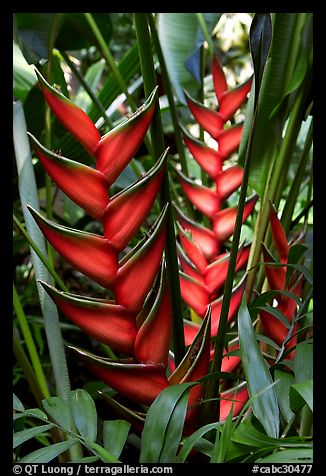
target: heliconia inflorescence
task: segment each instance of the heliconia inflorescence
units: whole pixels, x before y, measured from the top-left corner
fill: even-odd
[[[195,182],[177,170],[181,187],[186,197],[197,210],[208,218],[210,226],[206,227],[198,223],[184,213],[179,206],[175,205],[180,244],[178,248],[179,259],[182,270],[180,274],[180,284],[182,297],[201,319],[204,316],[209,305],[212,310],[211,335],[216,336],[219,324],[222,300],[222,293],[227,274],[230,253],[223,248],[224,243],[233,234],[237,211],[237,207],[224,207],[226,199],[239,188],[242,182],[243,170],[241,166],[235,164],[224,169],[223,162],[239,147],[243,124],[237,124],[227,127],[226,124],[244,102],[251,87],[251,78],[239,87],[229,90],[223,68],[216,54],[212,62],[213,83],[219,107],[218,111],[214,111],[196,101],[186,94],[187,104],[192,114],[201,127],[214,139],[217,147],[213,148],[193,137],[183,127],[184,143],[193,157],[214,184],[211,188]],[[243,279],[233,290],[228,317],[229,322],[235,317],[245,286]],[[238,250],[236,266],[236,272],[246,266],[251,246],[242,244]],[[245,221],[254,209],[258,196],[255,194],[246,200],[242,221]],[[189,331],[189,324],[185,321],[185,336],[193,335]],[[192,342],[188,337],[187,342]]]
[[[263,254],[265,265],[265,270],[268,283],[271,290],[285,291],[290,292],[299,297],[301,294],[303,282],[303,275],[294,270],[291,277],[287,282],[286,276],[287,272],[286,266],[273,266],[274,263],[288,264],[289,253],[291,246],[296,244],[288,242],[285,231],[272,204],[270,203],[269,220],[272,237],[279,259],[277,261],[272,254],[264,244],[263,249]],[[264,333],[273,340],[281,347],[286,340],[285,349],[287,350],[295,346],[297,342],[297,336],[298,324],[294,324],[291,331],[289,331],[297,309],[297,304],[294,298],[290,295],[282,294],[278,294],[273,302],[277,305],[273,308],[285,316],[285,322],[283,322],[274,315],[272,311],[265,310],[261,311],[260,316]],[[295,349],[287,354],[290,359],[294,359]],[[271,263],[270,267],[267,263]],[[288,321],[287,325],[284,323]]]
[[[165,173],[167,152],[161,156],[150,170],[135,183],[111,197],[109,188],[132,159],[141,144],[150,125],[157,102],[157,87],[144,104],[129,118],[101,137],[97,129],[85,112],[48,84],[38,72],[40,87],[49,106],[63,126],[77,139],[95,160],[95,168],[77,162],[50,151],[30,135],[35,153],[48,174],[61,190],[103,226],[103,236],[58,225],[30,207],[30,212],[48,241],[72,266],[114,294],[114,299],[97,299],[60,291],[46,283],[42,282],[43,287],[64,315],[91,337],[106,345],[119,354],[119,359],[110,359],[94,355],[87,351],[71,346],[72,350],[83,360],[94,374],[124,397],[143,405],[150,405],[162,390],[172,384],[196,381],[208,373],[210,354],[211,315],[217,312],[221,304],[219,300],[201,311],[203,322],[196,329],[184,359],[168,376],[172,319],[170,295],[165,270],[164,250],[166,242],[166,221],[168,204],[164,204],[160,213],[148,234],[130,251],[121,258],[121,254],[144,222],[158,194]],[[187,428],[194,428],[202,395],[203,385],[199,384],[191,388],[187,416]],[[132,422],[138,416],[120,403],[110,401],[113,407]],[[243,266],[248,251],[244,246],[239,252],[239,266]],[[243,404],[247,398],[243,392],[235,397]],[[222,257],[220,263],[216,265],[225,274],[225,264]],[[224,405],[231,409],[229,395]],[[240,299],[239,291],[235,290],[236,300]],[[241,410],[235,405],[234,415]],[[216,271],[210,269],[206,272],[213,275]]]

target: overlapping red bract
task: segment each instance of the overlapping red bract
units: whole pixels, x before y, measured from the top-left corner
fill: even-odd
[[[303,275],[295,276],[295,281],[291,280],[286,283],[286,266],[269,266],[267,263],[273,264],[278,262],[287,265],[290,247],[287,239],[285,231],[272,204],[270,204],[269,219],[273,240],[276,249],[279,257],[277,262],[269,251],[264,245],[263,252],[267,280],[271,290],[289,291],[299,298],[302,290],[303,279]],[[297,342],[297,335],[298,325],[295,324],[290,335],[288,327],[270,312],[264,310],[260,312],[260,317],[265,334],[273,340],[281,347],[286,339],[288,339],[285,345],[285,349],[289,349],[295,346]],[[291,325],[297,308],[297,302],[291,297],[283,294],[278,294],[275,298],[275,302],[277,308],[286,318]],[[294,359],[295,349],[286,356],[290,359]]]
[[[133,157],[143,140],[152,119],[157,99],[156,89],[142,107],[128,119],[102,137],[89,117],[80,109],[51,86],[38,74],[42,92],[50,107],[58,119],[95,159],[95,169],[58,155],[47,149],[31,136],[35,152],[41,163],[58,187],[95,219],[103,224],[103,236],[83,232],[55,224],[31,208],[31,212],[45,236],[63,257],[83,273],[114,293],[114,300],[90,298],[59,291],[45,283],[41,284],[61,311],[87,334],[127,357],[115,360],[99,357],[77,348],[72,348],[97,376],[122,395],[143,405],[150,405],[159,393],[170,384],[195,380],[207,374],[210,356],[210,309],[206,306],[203,321],[184,359],[168,379],[166,375],[172,326],[171,317],[172,313],[168,284],[165,277],[165,265],[162,259],[166,237],[167,204],[165,205],[147,237],[120,260],[119,255],[139,229],[148,214],[159,191],[165,171],[166,152],[139,181],[112,197],[109,192],[109,188]],[[194,425],[202,395],[202,386],[198,385],[191,390],[186,425]]]
[[[212,186],[203,186],[177,170],[181,187],[185,195],[194,207],[208,218],[209,224],[205,228],[188,217],[175,205],[178,224],[180,244],[178,251],[181,268],[180,277],[181,295],[186,302],[202,319],[210,304],[212,311],[211,335],[215,336],[218,329],[222,299],[221,294],[227,275],[229,255],[223,248],[225,241],[233,234],[237,212],[237,207],[224,207],[225,201],[242,184],[243,170],[238,164],[224,168],[224,163],[239,146],[242,133],[242,124],[237,124],[227,127],[227,122],[244,102],[251,86],[252,79],[235,89],[229,91],[222,65],[215,54],[212,64],[213,83],[218,103],[218,111],[214,111],[196,101],[186,94],[187,103],[192,114],[199,124],[216,142],[216,150],[193,137],[182,127],[185,145],[194,158],[212,182]],[[231,297],[229,319],[233,318],[239,306],[244,287],[244,281],[234,291]],[[236,271],[246,266],[250,249],[249,245],[242,245],[238,251]],[[244,222],[252,212],[258,199],[257,195],[252,195],[245,203],[242,221]],[[191,342],[187,335],[187,343]]]

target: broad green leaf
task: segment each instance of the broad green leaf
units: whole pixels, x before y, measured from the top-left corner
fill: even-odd
[[[72,417],[69,405],[67,401],[62,399],[58,397],[51,397],[42,401],[43,407],[48,414],[55,422],[65,430],[70,431],[72,430]]]
[[[28,61],[36,63],[41,58],[48,59],[48,47],[50,35],[55,21],[58,22],[58,15],[60,15],[59,26],[55,35],[54,47],[64,50],[77,50],[98,45],[96,38],[89,27],[86,19],[82,13],[63,13],[59,14],[49,13],[15,13],[15,19],[20,40],[24,43],[24,47],[28,56]],[[106,41],[110,40],[112,33],[112,25],[109,13],[93,13],[94,20]]]
[[[103,426],[103,440],[104,448],[117,458],[119,458],[122,451],[126,442],[131,424],[124,420],[112,420],[110,421],[104,421]]]
[[[300,464],[309,463],[313,463],[313,450],[308,448],[306,449],[297,449],[291,449],[278,451],[272,454],[262,458],[257,459],[254,463],[289,463],[287,464],[294,463],[302,463]],[[309,472],[307,467],[306,472]]]
[[[44,447],[30,453],[19,460],[19,463],[47,463],[51,461],[59,455],[66,451],[70,448],[77,443],[77,440],[70,440],[54,444],[50,446]]]
[[[75,425],[78,431],[83,438],[88,442],[95,442],[97,434],[97,414],[95,405],[94,401],[90,395],[86,391],[82,389],[78,389],[70,392],[69,398],[69,402],[71,411]]]
[[[289,397],[290,388],[294,381],[294,377],[293,374],[287,371],[276,369],[274,373],[274,381],[277,382],[275,388],[276,394],[281,412],[284,418],[287,423],[292,419],[294,415],[291,409],[290,404],[290,395]]]
[[[270,120],[270,115],[283,96],[286,86],[284,79],[288,74],[288,69],[292,63],[291,59],[292,49],[292,40],[298,19],[298,13],[274,13],[272,16],[273,30],[273,34],[270,52],[263,75],[259,97],[257,117],[253,140],[252,151],[252,156],[249,181],[249,185],[262,196],[264,191],[268,172],[277,143],[277,135],[273,125]],[[241,143],[239,162],[243,165],[244,159],[244,154],[246,147],[246,140],[244,136]],[[248,121],[251,125],[252,118],[249,113],[245,118],[244,131],[248,130]],[[290,78],[292,72],[289,72]]]
[[[13,393],[13,409],[20,412],[23,412],[25,409],[22,403],[17,396]]]
[[[141,445],[140,462],[148,463],[167,462],[175,462],[175,456],[181,439],[190,388],[196,384],[194,382],[186,383],[172,385],[163,390],[158,396],[148,410],[141,441]],[[169,454],[169,459],[164,458]]]
[[[249,396],[252,397],[273,383],[269,370],[259,348],[249,312],[246,303],[244,296],[239,310],[238,319],[238,331],[239,335],[241,359],[248,386]],[[253,412],[263,426],[268,436],[277,438],[279,434],[279,410],[276,396],[274,388],[270,388],[253,400]]]
[[[297,383],[299,382],[313,379],[313,346],[311,343],[303,342],[297,345],[294,360],[294,366],[295,382]]]
[[[15,448],[23,443],[28,440],[51,429],[55,425],[51,424],[46,424],[48,425],[44,425],[35,427],[20,431],[14,434],[13,439],[13,448]]]
[[[194,50],[196,37],[197,33],[198,23],[195,13],[158,13],[157,18],[157,30],[166,66],[171,83],[180,102],[185,103],[183,89],[186,89],[191,95],[196,97],[200,85],[186,68],[185,64],[187,59]]]
[[[157,13],[157,29],[164,58],[171,83],[180,102],[185,103],[185,99],[183,89],[187,90],[191,96],[196,97],[200,84],[186,67],[186,62],[193,53],[196,48],[196,41],[201,33],[196,14],[194,13]],[[221,14],[217,13],[215,14],[203,14],[209,30],[215,26]]]
[[[46,245],[44,237],[32,216],[27,209],[27,204],[39,211],[38,191],[36,184],[29,143],[27,135],[25,118],[21,102],[18,101],[13,104],[13,124],[14,146],[19,182],[19,191],[22,207],[22,209],[27,231],[43,255],[47,257]],[[44,324],[51,362],[58,396],[64,399],[70,389],[70,385],[58,314],[56,306],[41,286],[37,280],[37,287],[44,319]],[[53,280],[46,268],[35,252],[31,248],[31,257],[36,279],[53,285]]]
[[[13,93],[14,97],[23,101],[26,97],[28,93],[37,80],[36,76],[34,72],[34,68],[27,63],[18,45],[14,41],[13,46]]]
[[[290,388],[290,406],[294,413],[296,413],[307,403],[312,412],[313,410],[313,380],[307,380],[305,381],[301,381],[292,385]]]

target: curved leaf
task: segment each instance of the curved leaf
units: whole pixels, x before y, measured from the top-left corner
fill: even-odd
[[[273,383],[268,367],[260,351],[257,341],[248,309],[246,305],[245,297],[244,296],[239,310],[238,321],[238,331],[239,335],[241,359],[247,381],[250,397],[252,397]],[[267,435],[274,438],[278,438],[279,434],[279,409],[274,388],[270,388],[253,400],[253,412],[263,426],[266,431]]]
[[[19,460],[19,463],[34,463],[32,464],[41,463],[48,463],[61,454],[66,451],[78,442],[78,440],[68,440],[70,441],[65,441],[41,448],[37,450],[30,453]]]
[[[87,391],[81,389],[71,391],[69,397],[69,401],[70,407],[74,422],[79,433],[89,444],[95,442],[97,435],[97,414],[95,405],[94,401]]]
[[[170,386],[161,392],[148,410],[142,435],[141,444],[140,463],[159,463],[174,462],[176,458],[176,453],[180,443],[185,417],[190,388],[197,384],[190,382]]]

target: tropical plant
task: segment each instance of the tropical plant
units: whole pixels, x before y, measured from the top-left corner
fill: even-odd
[[[119,463],[228,462],[312,462],[312,283],[311,266],[312,201],[311,154],[312,138],[311,73],[312,61],[311,14],[133,14],[130,18],[113,14],[15,14],[15,19],[14,68],[14,140],[18,187],[14,208],[16,271],[14,289],[14,351],[15,355],[14,436],[15,461],[24,463],[58,461]],[[222,29],[229,21],[237,38],[234,46],[224,49]],[[242,67],[251,63],[254,75],[243,78]],[[133,20],[133,32],[126,31],[123,22]],[[127,51],[122,46],[119,35],[126,36]],[[250,51],[243,38],[249,39]]]

